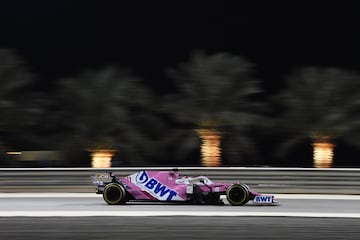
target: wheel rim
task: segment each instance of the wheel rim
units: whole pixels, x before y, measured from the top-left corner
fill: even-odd
[[[116,204],[120,202],[122,198],[122,192],[119,186],[111,186],[107,188],[105,193],[104,195],[105,201],[111,204]]]
[[[227,196],[229,202],[234,205],[241,205],[245,203],[246,202],[247,194],[246,190],[242,189],[244,188],[240,186],[232,186],[231,189],[229,189]]]

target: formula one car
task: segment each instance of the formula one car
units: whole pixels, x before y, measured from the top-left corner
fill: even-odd
[[[93,178],[93,182],[96,186],[96,194],[103,194],[104,201],[110,205],[123,204],[127,202],[152,201],[177,202],[196,204],[225,204],[219,196],[225,195],[230,204],[236,206],[243,205],[250,201],[254,204],[259,205],[272,205],[276,204],[274,196],[270,195],[260,194],[252,190],[246,185],[239,182],[235,183],[222,183],[214,182],[204,176],[189,177],[187,176],[180,177],[177,168],[170,171],[141,171],[125,177],[117,178],[113,172],[96,174]]]

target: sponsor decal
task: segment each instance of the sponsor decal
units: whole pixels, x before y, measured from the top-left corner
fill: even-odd
[[[258,195],[260,196],[255,196],[254,201],[253,199],[254,203],[265,204],[271,204],[272,202],[272,196],[268,195]]]
[[[108,174],[96,174],[95,179],[98,180],[104,180],[102,181],[110,180],[110,175]]]
[[[109,182],[111,182],[111,179],[109,174],[106,173],[102,174],[97,174],[91,178],[93,178],[93,184],[96,185],[104,185],[104,183]]]
[[[174,197],[178,195],[179,194],[175,191],[169,188],[165,185],[161,183],[158,179],[152,178],[150,178],[146,171],[142,171],[137,174],[136,179],[136,185],[142,188],[145,188],[145,190],[158,199],[161,200],[171,201]]]

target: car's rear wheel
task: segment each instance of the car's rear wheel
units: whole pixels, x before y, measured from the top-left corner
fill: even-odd
[[[114,205],[123,203],[125,200],[125,191],[124,187],[119,184],[115,183],[111,183],[105,186],[103,193],[103,197],[106,203],[107,203],[110,205]]]
[[[249,192],[247,188],[245,186],[237,184],[234,184],[228,188],[226,192],[226,196],[228,201],[231,205],[237,206],[246,204],[248,202],[249,198]]]

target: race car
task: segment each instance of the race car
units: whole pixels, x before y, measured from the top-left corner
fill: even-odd
[[[195,204],[224,204],[220,196],[225,195],[228,202],[234,206],[244,205],[250,201],[256,205],[274,205],[277,203],[273,195],[263,194],[258,193],[252,190],[245,184],[239,182],[235,183],[224,183],[214,182],[205,176],[199,176],[191,177],[185,176],[181,177],[177,169],[173,169],[169,171],[149,171],[143,170],[125,177],[117,178],[113,172],[103,173],[99,173],[93,176],[93,182],[96,186],[96,194],[102,194],[106,203],[110,205],[123,204],[127,202],[142,202],[146,201],[155,202],[171,202]]]

